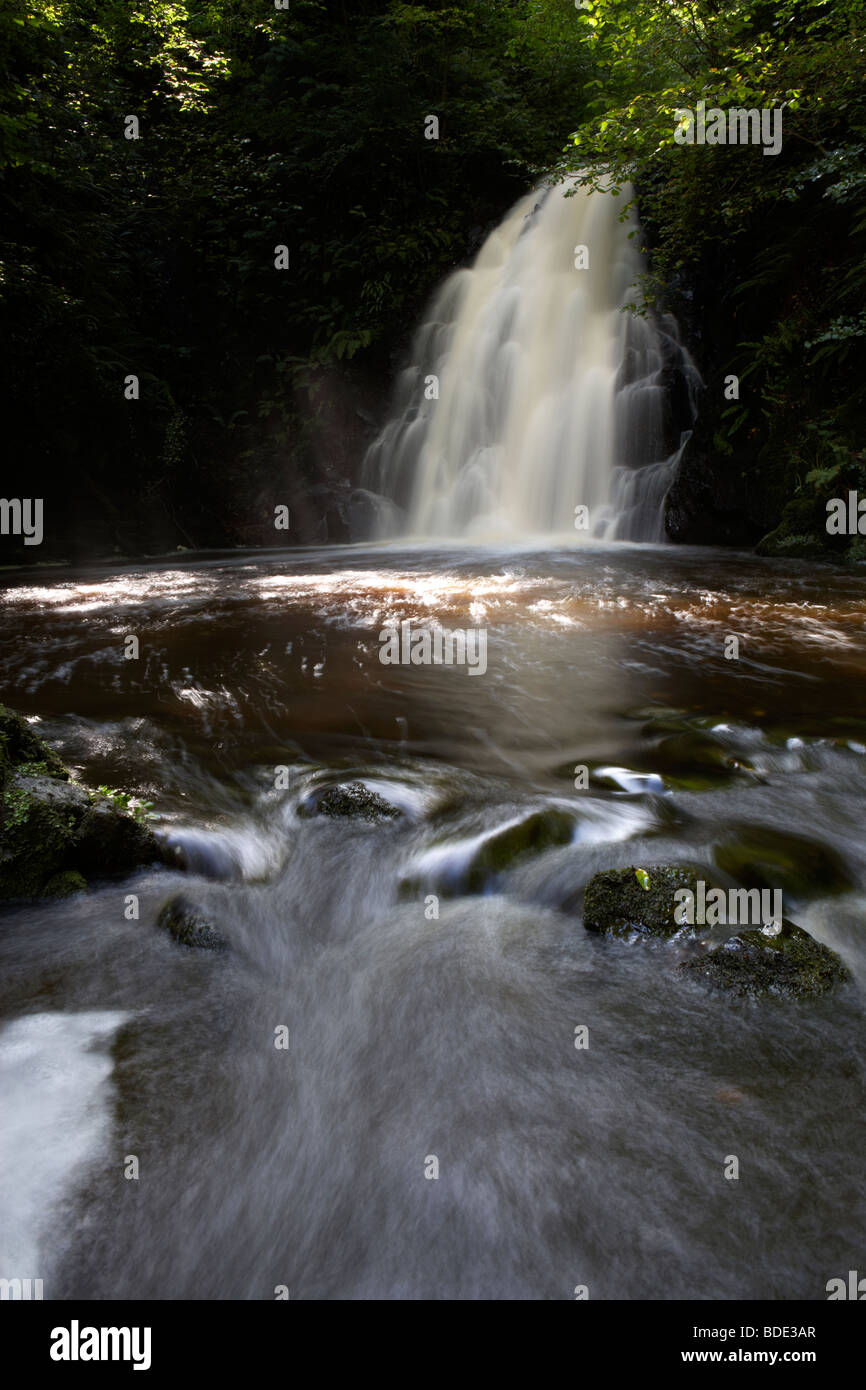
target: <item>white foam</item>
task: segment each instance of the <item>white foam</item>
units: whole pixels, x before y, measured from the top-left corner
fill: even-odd
[[[47,1279],[52,1247],[56,1248],[58,1208],[69,1195],[84,1165],[98,1156],[108,1142],[111,1124],[112,1062],[108,1049],[111,1038],[130,1015],[123,1012],[96,1011],[76,1013],[44,1013],[27,1015],[4,1025],[0,1037],[0,1278]]]

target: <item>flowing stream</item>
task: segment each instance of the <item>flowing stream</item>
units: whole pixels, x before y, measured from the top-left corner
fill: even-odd
[[[158,829],[183,848],[188,868],[152,868],[70,899],[8,905],[0,927],[0,1276],[43,1278],[46,1298],[273,1298],[281,1285],[295,1298],[572,1298],[579,1284],[594,1298],[825,1298],[826,1281],[862,1266],[866,1213],[862,1156],[866,739],[866,597],[860,575],[743,555],[628,545],[439,547],[426,543],[181,558],[139,567],[13,574],[0,594],[6,702],[30,716],[84,782],[124,787],[155,802]],[[785,893],[785,912],[843,955],[854,981],[817,1001],[732,1000],[676,975],[680,947],[602,940],[582,927],[581,889],[599,867],[681,861],[717,866],[733,853]],[[407,618],[488,630],[487,669],[382,665],[378,632]],[[403,812],[377,825],[302,814],[318,788],[361,779]],[[180,888],[201,903],[230,943],[223,954],[182,947],[155,925],[160,906]],[[569,832],[496,861],[484,852],[504,830],[556,814]],[[123,659],[126,634],[139,636],[140,660]],[[724,658],[727,634],[739,635],[740,660]],[[724,1179],[726,1156],[739,1156],[740,1179]],[[591,784],[576,790],[574,766],[586,764]],[[574,1048],[577,1026],[589,1027],[589,1048]],[[130,894],[139,898],[140,920],[124,916]]]

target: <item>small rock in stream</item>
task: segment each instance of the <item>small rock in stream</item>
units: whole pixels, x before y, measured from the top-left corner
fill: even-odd
[[[216,951],[227,949],[227,942],[202,908],[183,894],[178,894],[167,902],[160,911],[157,921],[158,926],[168,931],[171,936],[183,946]]]
[[[603,871],[594,875],[585,889],[583,917],[584,926],[590,931],[621,935],[635,932],[656,937],[670,937],[683,928],[674,919],[677,890],[686,889],[697,895],[697,872],[687,867],[656,866],[642,868],[630,867]]]
[[[315,814],[323,814],[331,818],[354,818],[372,822],[399,817],[402,813],[377,793],[360,782],[353,782],[332,787],[316,799],[313,809]]]

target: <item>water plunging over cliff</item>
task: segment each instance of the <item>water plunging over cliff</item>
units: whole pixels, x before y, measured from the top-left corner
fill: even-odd
[[[631,212],[620,219],[630,190],[617,197],[580,189],[572,182],[545,186],[520,201],[485,242],[472,268],[453,273],[435,296],[414,342],[411,365],[400,376],[390,419],[364,459],[363,485],[386,503],[376,507],[379,534],[406,534],[420,537],[499,536],[555,533],[655,541],[664,539],[663,503],[693,409],[698,374],[678,340],[675,322],[668,316],[654,322],[623,308],[637,297],[636,283],[642,268]]]

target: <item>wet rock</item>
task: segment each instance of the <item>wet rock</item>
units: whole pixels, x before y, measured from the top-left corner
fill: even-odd
[[[64,817],[69,827],[77,826],[81,821],[91,806],[91,799],[86,789],[78,784],[44,775],[23,775],[15,774],[12,779],[12,785],[22,791],[26,797],[39,802],[45,807]]]
[[[219,951],[227,948],[227,942],[218,929],[214,926],[207,913],[200,906],[184,895],[176,895],[165,904],[160,911],[157,921],[158,926],[168,931],[171,936],[181,944],[194,948]]]
[[[88,885],[83,876],[75,870],[67,870],[51,877],[46,883],[41,894],[46,897],[65,898],[86,890]]]
[[[42,774],[65,781],[69,779],[69,773],[56,753],[34,733],[30,725],[19,715],[7,707],[0,705],[0,788],[4,787],[7,780],[15,771],[36,774]]]
[[[408,899],[427,888],[449,896],[493,892],[500,876],[526,855],[540,853],[549,848],[570,843],[574,837],[575,822],[572,816],[556,808],[544,808],[492,829],[431,845],[417,856],[415,862],[416,872],[403,880],[400,885],[401,897]]]
[[[117,808],[106,798],[100,798],[87,810],[76,835],[73,850],[75,860],[85,873],[108,875],[126,872],[140,866],[161,861],[163,857],[161,846],[153,832],[146,826]]]
[[[821,493],[817,491],[810,495],[793,498],[784,507],[777,527],[762,537],[756,547],[756,553],[764,556],[790,558],[829,558],[835,552],[841,552],[845,544],[844,540],[829,536],[826,525],[827,519],[826,507]]]
[[[740,772],[754,773],[754,769],[742,758],[737,758],[725,744],[708,732],[700,729],[687,729],[663,738],[653,751],[653,762],[660,770],[666,782],[682,790],[702,790],[710,788]]]
[[[849,980],[850,974],[838,955],[792,922],[784,918],[781,923],[770,923],[760,928],[741,931],[718,948],[682,962],[678,967],[678,972],[714,988],[728,991],[740,996],[756,996],[774,994],[797,998],[821,995],[837,984]]]
[[[731,839],[714,847],[714,858],[718,867],[740,882],[761,888],[781,889],[784,893],[796,896],[847,890],[852,886],[852,880],[840,855],[829,847],[815,842],[807,837],[764,826],[745,826],[735,826]]]
[[[587,930],[615,935],[629,935],[633,933],[666,938],[683,929],[674,919],[677,890],[688,889],[697,896],[697,874],[695,870],[682,866],[632,866],[599,872],[587,884],[584,896],[583,921]]]
[[[7,779],[2,798],[2,829],[0,833],[0,898],[39,895],[50,878],[70,866],[76,832],[90,805],[89,795],[82,787],[44,775],[20,776],[14,774]]]
[[[34,896],[61,891],[79,891],[84,882],[82,873],[99,874],[124,871],[162,858],[161,847],[153,832],[107,800],[74,783],[57,755],[35,734],[25,720],[7,708],[0,705],[0,899]]]
[[[487,837],[467,866],[461,886],[464,891],[472,893],[484,891],[519,858],[528,853],[539,853],[549,848],[570,843],[574,836],[575,823],[572,817],[563,811],[552,808],[534,812],[516,824],[509,825]]]
[[[354,782],[330,788],[315,800],[313,807],[313,814],[322,814],[332,818],[345,818],[362,819],[369,822],[398,818],[402,813],[377,793],[360,782]]]

